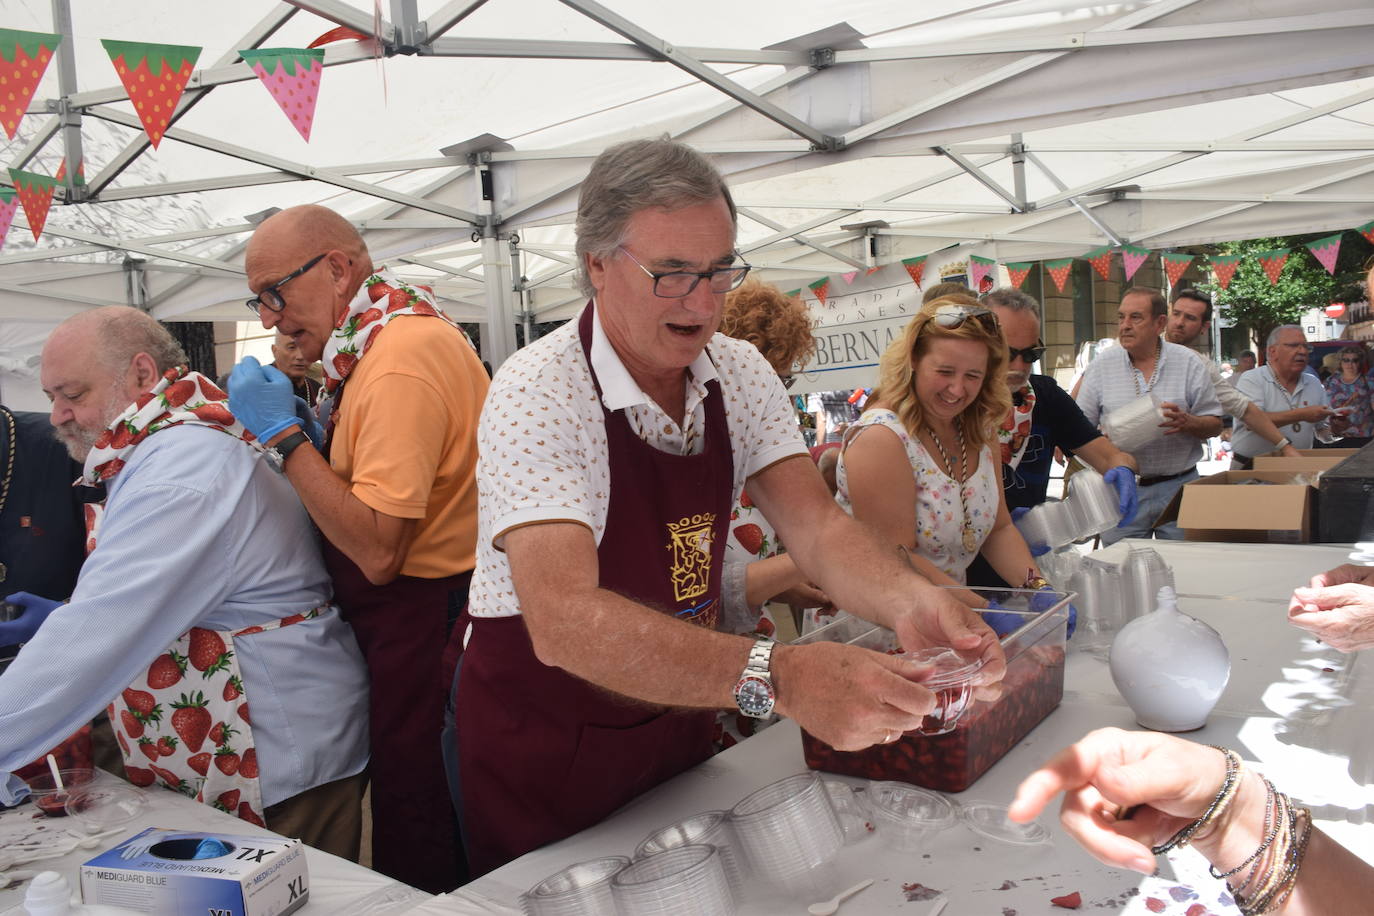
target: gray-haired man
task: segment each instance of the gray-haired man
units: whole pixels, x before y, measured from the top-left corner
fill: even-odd
[[[1276,424],[1282,426],[1285,436],[1298,449],[1311,448],[1315,435],[1330,436],[1329,418],[1333,415],[1326,390],[1317,378],[1305,372],[1310,351],[1302,328],[1296,325],[1285,325],[1272,330],[1266,342],[1266,364],[1245,374],[1236,387],[1241,394],[1252,401]],[[1232,438],[1237,462],[1269,450],[1272,446],[1247,423],[1237,420]]]
[[[722,178],[701,155],[681,144],[655,140],[619,144],[598,157],[580,191],[576,246],[589,303],[578,319],[516,354],[497,371],[479,428],[479,552],[470,605],[473,620],[456,687],[460,805],[470,862],[476,874],[595,823],[636,795],[708,756],[716,709],[735,707],[757,717],[780,711],[835,746],[852,750],[897,738],[933,706],[931,693],[901,676],[888,656],[844,645],[781,647],[715,631],[728,518],[747,480],[752,500],[785,539],[798,566],[846,609],[894,628],[906,645],[946,644],[982,654],[996,678],[1005,668],[995,636],[969,610],[933,586],[836,507],[807,453],[778,375],[752,345],[716,334],[725,295],[749,270],[735,249],[735,211]]]

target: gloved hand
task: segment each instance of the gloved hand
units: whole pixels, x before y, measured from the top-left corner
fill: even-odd
[[[1052,586],[1046,585],[1029,598],[1029,609],[1036,614],[1042,613],[1058,603],[1063,594]],[[1066,638],[1072,637],[1076,628],[1077,612],[1075,605],[1070,604],[1068,610],[1068,619],[1066,631]]]
[[[0,646],[11,646],[29,641],[43,622],[56,608],[61,606],[64,602],[48,599],[25,592],[17,592],[6,597],[6,602],[22,606],[23,612],[14,620],[0,623]]]
[[[1135,473],[1129,468],[1125,466],[1110,468],[1103,478],[1106,482],[1113,485],[1117,491],[1119,502],[1119,508],[1122,518],[1117,527],[1128,525],[1134,520],[1138,510],[1138,499]]]
[[[295,396],[289,379],[273,366],[262,366],[255,357],[248,356],[235,366],[229,378],[229,406],[232,413],[262,444],[290,427],[303,425],[301,419],[296,415]]]
[[[295,396],[295,415],[301,422],[302,428],[305,433],[317,450],[323,448],[324,431],[314,412],[306,402],[300,396]]]
[[[1028,618],[1025,614],[1011,612],[994,599],[989,599],[986,608],[981,611],[981,615],[985,623],[989,625],[999,637],[1005,636],[1025,623]]]
[[[1027,541],[1027,545],[1033,558],[1037,557],[1049,552],[1051,548],[1048,544],[1033,544]],[[1014,524],[1030,511],[1030,508],[1024,507],[1018,507],[1011,510],[1010,516]]]

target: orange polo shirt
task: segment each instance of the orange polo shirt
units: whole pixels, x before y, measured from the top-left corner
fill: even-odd
[[[489,380],[479,358],[461,332],[436,317],[402,315],[387,324],[346,382],[330,456],[332,468],[350,484],[352,494],[374,510],[398,518],[420,520],[401,574],[421,578],[440,578],[474,569],[477,532],[476,429]]]

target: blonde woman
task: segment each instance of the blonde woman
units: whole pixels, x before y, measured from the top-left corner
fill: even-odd
[[[880,365],[881,406],[870,408],[848,432],[839,462],[837,500],[851,515],[877,529],[885,539],[907,549],[916,568],[938,585],[964,585],[966,568],[980,551],[1004,581],[1038,589],[1046,584],[1022,537],[1012,523],[1002,493],[996,429],[1010,408],[1008,389],[1002,380],[1008,356],[994,313],[965,296],[940,298],[927,303],[883,355]],[[960,593],[961,600],[979,608],[987,603],[973,593]]]

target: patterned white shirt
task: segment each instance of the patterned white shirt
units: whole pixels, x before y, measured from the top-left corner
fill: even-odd
[[[1100,353],[1086,369],[1076,401],[1090,423],[1099,425],[1103,417],[1151,391],[1162,401],[1176,404],[1189,413],[1199,416],[1222,416],[1223,410],[1213,388],[1206,362],[1186,347],[1162,341],[1153,380],[1146,379],[1132,363],[1125,348],[1117,346]],[[1201,441],[1185,432],[1162,436],[1141,447],[1134,454],[1142,477],[1171,475],[1184,472],[1196,466],[1203,454]]]
[[[512,616],[521,613],[501,540],[510,529],[539,522],[570,521],[590,527],[598,544],[605,530],[610,498],[610,482],[603,402],[608,410],[624,410],[632,429],[645,443],[672,454],[698,454],[704,445],[706,381],[720,379],[734,464],[733,501],[737,504],[747,478],[782,459],[807,453],[788,398],[775,371],[752,344],[717,334],[689,368],[684,425],[678,426],[634,381],[606,337],[598,317],[593,318],[591,360],[604,395],[598,400],[579,339],[577,318],[518,352],[502,365],[492,381],[479,424],[477,478],[479,502],[478,554],[468,609],[474,617]]]

